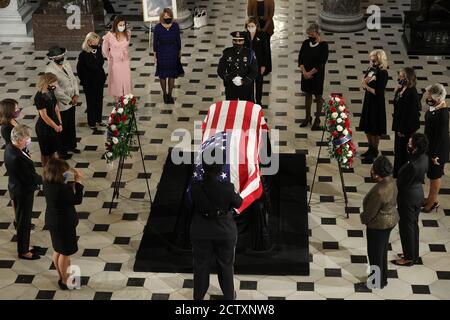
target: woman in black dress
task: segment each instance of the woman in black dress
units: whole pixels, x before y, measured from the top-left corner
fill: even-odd
[[[430,180],[430,187],[428,196],[424,203],[424,207],[422,211],[428,213],[439,207],[439,203],[437,199],[441,184],[441,178],[444,174],[444,165],[449,159],[449,149],[450,145],[449,136],[449,111],[445,99],[447,92],[442,84],[437,83],[426,88],[426,92],[424,95],[426,99],[426,103],[429,108],[425,115],[425,134],[428,138],[429,142],[429,167],[427,175]]]
[[[379,151],[378,151],[380,136],[386,133],[386,117],[385,94],[385,90],[388,79],[388,74],[387,70],[388,66],[387,57],[383,50],[375,50],[370,53],[370,66],[367,71],[366,71],[362,80],[362,87],[365,92],[361,116],[359,126],[360,130],[364,131],[367,137],[369,147],[367,151],[360,155],[370,163],[378,156]]]
[[[420,99],[416,89],[416,75],[414,69],[407,67],[408,68],[401,69],[398,74],[398,82],[399,86],[395,89],[393,120],[392,129],[395,133],[394,160],[394,168],[393,175],[396,179],[399,169],[408,161],[409,157],[407,150],[407,146],[409,139],[420,127]]]
[[[43,180],[43,190],[46,201],[46,205],[45,223],[50,232],[52,244],[54,250],[53,257],[53,262],[59,275],[58,285],[64,290],[73,287],[73,282],[69,278],[70,274],[67,271],[70,264],[70,256],[78,251],[76,231],[76,227],[78,223],[77,213],[74,206],[82,203],[83,194],[83,186],[81,183],[81,175],[78,170],[70,168],[65,160],[52,158],[44,169]],[[65,183],[66,175],[69,171],[73,172],[75,183]]]
[[[77,65],[77,74],[86,97],[88,126],[95,131],[97,125],[102,126],[106,126],[102,122],[103,94],[105,82],[106,82],[106,75],[103,68],[104,60],[101,47],[99,45],[100,38],[95,32],[90,32],[86,37],[82,47],[83,51],[80,53]]]
[[[11,132],[14,127],[18,125],[18,123],[16,120],[19,116],[22,109],[18,107],[18,102],[14,99],[5,99],[0,102],[0,115],[1,135],[5,142],[5,144],[11,143]]]
[[[312,101],[312,97],[314,94],[316,105],[316,111],[314,123],[312,126],[311,130],[320,130],[320,115],[322,111],[323,97],[322,99],[325,71],[325,65],[328,59],[328,44],[321,39],[319,27],[317,24],[313,23],[307,28],[308,39],[303,42],[298,57],[298,66],[302,72],[301,89],[305,96],[305,110],[306,112],[305,119],[300,125],[300,127],[306,127],[308,123],[312,123],[311,109]]]
[[[410,156],[409,162],[403,165],[398,172],[397,185],[398,191],[397,204],[400,217],[399,228],[403,254],[399,254],[400,259],[392,261],[394,264],[402,266],[411,266],[419,259],[419,231],[418,220],[422,203],[423,203],[424,195],[422,184],[428,169],[428,157],[426,154],[428,147],[428,141],[425,135],[420,133],[414,133],[408,142],[408,152]]]
[[[273,19],[275,11],[275,0],[247,0],[247,17],[257,17],[261,31],[265,33],[266,35],[268,50],[268,55],[269,53],[267,64],[265,70],[265,75],[269,74],[272,70],[271,47],[270,41],[272,36],[274,33],[274,23]]]
[[[268,47],[268,43],[266,39],[266,34],[259,30],[259,23],[257,18],[253,17],[249,17],[245,24],[245,29],[248,31],[245,39],[244,46],[253,50],[255,54],[258,66],[258,74],[255,80],[255,91],[256,103],[260,105],[262,104],[263,81],[263,77],[267,66],[270,53]]]
[[[55,89],[58,84],[56,75],[50,73],[45,73],[40,76],[37,87],[38,87],[38,91],[35,96],[34,101],[36,107],[39,113],[39,118],[36,123],[35,128],[41,153],[41,159],[42,165],[44,168],[49,159],[55,157],[60,141],[59,134],[63,129],[61,124],[62,122],[58,104],[54,92]]]

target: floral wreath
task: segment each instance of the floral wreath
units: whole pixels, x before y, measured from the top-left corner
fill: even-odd
[[[353,163],[354,157],[356,153],[356,148],[352,141],[352,131],[350,128],[350,124],[349,111],[345,104],[345,100],[341,97],[337,95],[332,95],[329,101],[323,106],[326,120],[326,127],[328,134],[328,149],[330,157],[336,159],[341,168],[351,168]]]
[[[133,141],[131,139],[135,133],[135,129],[131,120],[134,119],[137,108],[137,99],[132,94],[128,94],[119,98],[119,100],[113,108],[110,115],[107,126],[107,136],[105,145],[106,149],[104,156],[108,163],[110,163],[116,159],[121,157],[128,158],[131,154],[131,145]]]

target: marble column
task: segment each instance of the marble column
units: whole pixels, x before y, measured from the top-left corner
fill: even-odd
[[[0,0],[0,41],[9,42],[33,42],[32,31],[32,20],[31,20],[33,11],[32,7],[24,0]]]
[[[354,32],[366,28],[366,24],[363,18],[363,14],[360,7],[360,0],[323,0],[323,8],[319,16],[319,22],[321,29],[334,32]]]
[[[178,0],[176,1],[177,5],[177,22],[179,25],[181,29],[186,29],[192,27],[193,23],[193,19],[192,15],[190,11],[187,7],[186,2],[185,0]]]

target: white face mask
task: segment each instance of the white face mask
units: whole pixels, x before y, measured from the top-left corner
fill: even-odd
[[[248,27],[248,31],[251,33],[255,33],[256,31],[256,27]]]
[[[125,30],[125,26],[118,26],[118,31],[120,32],[124,32]]]

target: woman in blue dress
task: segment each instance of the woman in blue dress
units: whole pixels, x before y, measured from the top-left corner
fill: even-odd
[[[183,74],[184,74],[180,59],[181,57],[181,46],[180,29],[177,23],[173,21],[173,13],[170,8],[166,8],[161,12],[160,19],[160,23],[155,26],[154,31],[153,47],[156,66],[156,71],[155,75],[159,77],[161,86],[163,93],[164,102],[167,104],[173,104],[174,100],[172,96],[172,92],[174,87],[175,78]]]

